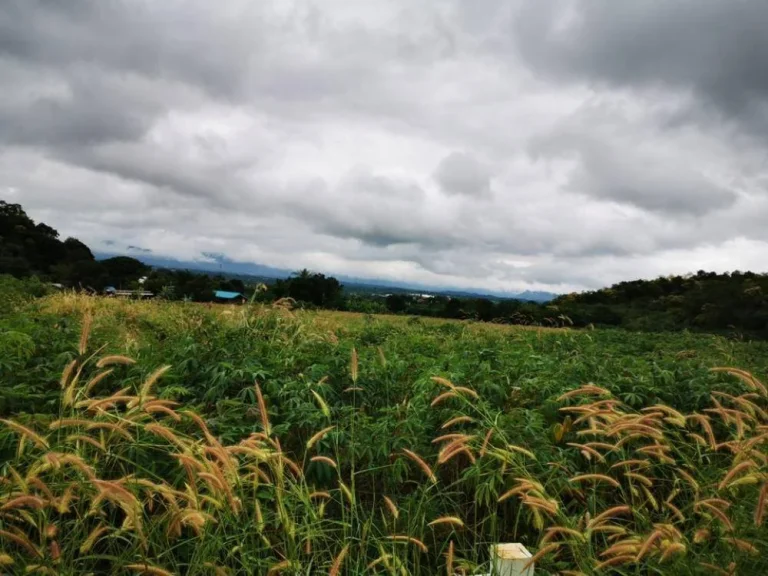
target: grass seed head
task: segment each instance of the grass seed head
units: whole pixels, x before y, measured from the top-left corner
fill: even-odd
[[[330,426],[321,430],[313,435],[308,441],[306,445],[306,449],[309,450],[327,434],[335,428],[335,426]]]
[[[96,365],[98,368],[102,368],[113,365],[131,365],[136,363],[135,359],[122,355],[109,355],[103,357],[97,361]]]
[[[573,477],[568,480],[571,482],[582,482],[586,481],[597,482],[603,482],[607,483],[616,488],[620,488],[622,486],[616,480],[606,475],[602,474],[581,474]]]
[[[432,381],[437,383],[451,390],[455,390],[455,385],[449,380],[445,378],[437,376],[434,376],[430,378]]]
[[[356,348],[353,347],[352,349],[350,361],[350,375],[353,383],[356,383],[358,379],[358,354]]]
[[[393,535],[388,537],[389,540],[396,542],[403,542],[412,544],[416,546],[424,553],[428,553],[428,547],[420,540],[414,537],[406,535]]]
[[[523,567],[523,572],[525,572],[538,561],[545,556],[546,556],[559,549],[562,544],[558,542],[548,544],[537,551],[537,553],[532,556]]]
[[[447,399],[452,398],[458,397],[458,394],[454,391],[448,391],[450,392],[445,392],[439,395],[433,399],[431,403],[431,407],[435,407]]]
[[[334,561],[328,574],[328,576],[336,576],[340,573],[341,567],[349,551],[349,543],[342,548],[342,549],[336,557]]]
[[[0,511],[7,511],[24,507],[39,510],[46,506],[46,502],[42,499],[38,497],[30,495],[21,495],[4,502],[0,507]]]
[[[760,490],[757,502],[754,513],[754,523],[756,527],[760,527],[762,525],[767,503],[768,505],[768,482],[764,482]]]
[[[330,418],[331,413],[328,405],[319,393],[314,390],[310,390],[314,397],[323,414],[326,418]]]
[[[387,496],[383,496],[383,499],[393,518],[398,520],[399,516],[399,511],[397,507],[393,501]]]
[[[86,354],[88,341],[92,325],[93,316],[88,310],[84,315],[82,321],[82,326],[80,339],[78,347],[78,352],[80,356]]]
[[[462,423],[469,423],[474,421],[473,417],[465,416],[459,416],[446,421],[441,427],[441,429],[445,429]]]
[[[0,419],[0,421],[12,430],[32,441],[38,448],[45,449],[49,449],[49,442],[44,438],[29,428],[8,419]]]
[[[125,569],[133,571],[142,574],[150,576],[174,576],[172,572],[166,570],[156,566],[151,565],[144,563],[146,564],[130,564],[125,566]]]
[[[464,522],[459,518],[455,516],[443,516],[432,521],[428,523],[428,526],[432,527],[440,525],[449,525],[459,527],[464,527]]]
[[[414,452],[407,449],[402,449],[404,454],[418,465],[431,482],[436,483],[437,479],[434,473],[428,464],[418,455]]]
[[[608,509],[593,518],[587,525],[591,528],[597,527],[606,520],[613,518],[620,515],[629,514],[632,512],[632,508],[627,505],[620,505]]]
[[[266,435],[269,436],[271,435],[271,428],[266,405],[260,387],[258,383],[256,383],[255,388],[257,399],[263,430]]]
[[[293,567],[293,563],[289,560],[283,560],[271,566],[267,571],[267,575],[270,576],[277,574],[279,574],[284,571],[291,569]]]
[[[323,463],[337,470],[337,465],[335,461],[329,457],[323,456],[314,456],[309,460],[312,462],[316,462]]]

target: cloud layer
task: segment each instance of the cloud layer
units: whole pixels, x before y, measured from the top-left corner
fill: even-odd
[[[253,2],[249,1],[5,0],[0,13],[0,198],[23,204],[32,215],[97,248],[132,247],[187,259],[210,253],[282,267],[307,267],[334,273],[500,290],[593,288],[618,280],[704,270],[762,269],[768,234],[767,151],[768,131],[768,40],[760,25],[768,19],[768,4],[761,0],[649,0],[641,3],[579,0],[410,2],[405,0]]]

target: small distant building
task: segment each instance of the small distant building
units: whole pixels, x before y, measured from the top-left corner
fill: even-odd
[[[151,291],[141,290],[119,290],[112,286],[109,286],[104,289],[104,293],[108,296],[119,297],[130,297],[143,299],[146,298],[151,298],[155,295]]]
[[[240,304],[245,303],[247,299],[243,293],[237,292],[224,291],[220,290],[216,290],[214,293],[215,299],[219,302],[232,303],[236,303]]]

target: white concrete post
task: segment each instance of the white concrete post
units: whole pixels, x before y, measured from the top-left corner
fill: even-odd
[[[534,568],[533,564],[525,568],[530,561],[532,555],[521,543],[501,543],[490,546],[491,566],[491,576],[534,576]]]

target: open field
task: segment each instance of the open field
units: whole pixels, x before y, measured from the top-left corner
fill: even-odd
[[[0,572],[54,574],[112,573],[183,574],[452,574],[487,569],[487,547],[493,542],[518,541],[537,553],[537,574],[768,574],[768,534],[763,524],[768,488],[766,391],[758,378],[768,372],[768,343],[741,342],[700,334],[636,334],[620,331],[548,330],[401,317],[378,317],[328,312],[294,312],[281,308],[124,301],[59,294],[0,312]]]
[[[458,325],[471,332],[494,332],[509,333],[523,330],[546,331],[556,331],[564,329],[530,326],[492,323],[430,317],[421,317],[402,315],[365,314],[356,312],[321,310],[316,311],[302,311],[298,312],[303,319],[310,322],[319,328],[326,328],[332,330],[359,330],[364,324],[373,320],[381,321],[394,326],[401,326],[406,324],[421,323],[425,326],[439,327],[441,326]]]

